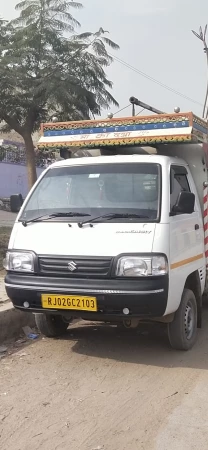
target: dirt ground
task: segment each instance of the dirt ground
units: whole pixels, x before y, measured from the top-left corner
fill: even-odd
[[[193,350],[187,353],[173,351],[169,347],[164,332],[156,328],[149,332],[122,331],[117,328],[104,325],[80,323],[69,329],[64,337],[58,340],[41,339],[0,360],[0,450],[168,450],[208,450],[208,325],[208,308],[204,315],[204,328],[199,333],[198,341]]]

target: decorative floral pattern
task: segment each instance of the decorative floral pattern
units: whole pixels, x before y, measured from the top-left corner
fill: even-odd
[[[194,129],[193,132],[192,136],[195,137],[196,142],[197,141],[206,143],[208,140],[208,134],[206,134],[198,130]]]
[[[128,145],[147,144],[167,143],[182,142],[188,142],[192,141],[192,135],[177,135],[175,136],[167,136],[149,137],[151,136],[141,138],[119,139],[111,140],[85,141],[81,141],[73,142],[73,147],[91,147],[91,148],[95,147],[114,146],[119,146],[117,145],[124,146]],[[40,149],[44,149],[49,147],[54,148],[69,148],[70,146],[68,142],[58,143],[49,143],[48,144],[42,143],[38,145]]]
[[[120,126],[134,125],[139,124],[143,125],[148,124],[153,124],[169,122],[175,122],[190,121],[192,117],[192,112],[187,114],[177,114],[157,115],[141,117],[135,116],[137,117],[130,117],[122,119],[115,119],[88,121],[71,122],[61,123],[47,123],[43,124],[43,131],[51,131],[66,130],[80,129],[84,128],[87,129],[104,128]]]
[[[206,130],[204,131],[208,133],[208,123],[206,122],[202,119],[194,115],[193,116],[193,127],[195,123],[199,125]]]

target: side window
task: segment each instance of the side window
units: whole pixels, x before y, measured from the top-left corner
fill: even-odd
[[[181,191],[191,192],[188,181],[186,169],[180,166],[173,166],[171,169],[171,180],[170,187],[171,185],[170,200],[170,209],[174,208],[173,207],[176,203],[179,195]]]

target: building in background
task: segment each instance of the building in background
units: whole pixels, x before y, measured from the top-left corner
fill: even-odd
[[[21,194],[24,199],[29,191],[27,176],[26,156],[24,143],[20,136],[14,132],[7,134],[0,134],[0,199],[8,198],[14,194]],[[46,168],[56,160],[74,157],[92,156],[92,154],[97,154],[100,152],[95,150],[92,153],[86,149],[82,149],[72,148],[70,152],[66,149],[62,152],[58,150],[48,151],[47,152],[36,150],[36,164],[37,176],[39,176],[45,168]],[[39,134],[37,132],[34,138],[34,146],[39,138]]]
[[[24,144],[21,140],[17,141],[13,141],[8,139],[0,139],[0,198],[7,198],[14,194],[21,194],[23,198],[27,195],[28,191],[27,170],[26,163],[25,148]],[[46,166],[41,158],[39,161],[37,157],[37,175],[39,176]]]

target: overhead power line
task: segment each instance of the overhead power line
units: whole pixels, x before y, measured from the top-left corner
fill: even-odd
[[[123,108],[119,110],[114,113],[113,112],[113,116],[114,116],[126,109],[131,106],[133,105],[131,104],[129,104]],[[146,108],[142,108],[136,115],[137,116],[142,113],[145,109]]]
[[[115,115],[121,112],[131,106],[131,104],[128,104],[128,105],[117,111],[112,115]]]
[[[180,92],[158,80],[157,80],[151,76],[140,70],[136,68],[130,64],[114,55],[115,54],[108,53],[113,59],[114,60],[123,65],[134,72],[165,89],[187,100],[200,106],[203,106],[203,104]],[[73,31],[74,33],[78,35],[79,33],[75,31]],[[88,37],[87,41],[90,42],[90,40]],[[119,110],[116,114],[119,112],[120,112]],[[126,108],[125,106],[124,110]]]
[[[114,60],[123,65],[134,72],[162,87],[167,90],[193,103],[203,106],[202,103],[199,102],[184,94],[157,80],[152,77],[144,72],[141,71],[123,60],[114,55],[110,54],[109,54]]]

